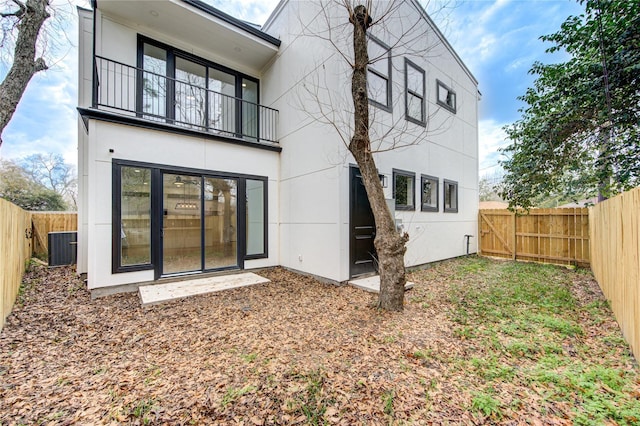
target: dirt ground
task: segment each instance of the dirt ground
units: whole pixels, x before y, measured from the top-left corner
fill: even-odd
[[[384,313],[372,307],[377,296],[348,286],[333,286],[277,268],[260,272],[270,283],[141,308],[137,294],[122,294],[93,300],[70,268],[49,269],[36,265],[25,277],[24,289],[0,336],[0,425],[37,424],[411,424],[570,424],[572,413],[565,401],[544,400],[544,393],[535,388],[495,383],[495,394],[503,408],[499,411],[476,404],[482,378],[467,369],[467,361],[482,351],[479,341],[465,338],[452,318],[451,286],[471,283],[459,274],[460,261],[450,261],[410,275],[416,286],[407,295],[403,313]],[[578,303],[584,305],[602,297],[594,281],[577,274],[572,284]],[[636,374],[623,344],[612,356],[620,356],[619,367]],[[602,333],[587,324],[579,343],[587,346]],[[610,314],[597,325],[613,334],[617,327]],[[517,358],[509,361],[518,369]]]

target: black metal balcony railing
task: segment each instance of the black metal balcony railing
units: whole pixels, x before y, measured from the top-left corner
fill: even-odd
[[[260,141],[277,143],[278,110],[205,88],[193,81],[183,81],[98,56],[96,55],[93,102],[95,107],[149,120],[202,131],[209,133],[252,141]],[[195,75],[193,80],[204,80]]]

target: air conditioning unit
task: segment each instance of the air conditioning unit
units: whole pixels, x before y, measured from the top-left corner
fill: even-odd
[[[76,264],[77,254],[77,231],[71,232],[52,232],[48,233],[48,263],[50,267],[57,266],[63,266]]]

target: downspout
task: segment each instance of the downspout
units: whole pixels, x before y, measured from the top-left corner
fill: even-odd
[[[470,238],[475,237],[472,235],[467,234],[463,237],[466,238],[466,255],[469,255],[470,245]]]
[[[92,107],[97,109],[98,95],[98,78],[96,58],[96,30],[97,26],[96,22],[97,12],[97,0],[91,0],[91,5],[93,9],[93,20],[92,27],[93,25],[92,36],[92,62],[93,68],[92,91]]]

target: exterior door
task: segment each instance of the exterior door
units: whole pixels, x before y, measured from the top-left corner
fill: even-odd
[[[162,260],[161,275],[167,275],[230,268],[238,267],[237,222],[237,203],[238,183],[237,179],[231,179],[164,173],[163,178]]]
[[[201,240],[202,230],[201,199],[201,177],[195,176],[165,173],[163,177],[163,209],[162,232],[162,275],[198,271],[202,270],[202,244]]]
[[[350,169],[350,276],[353,277],[376,272],[377,266],[377,256],[374,245],[375,231],[375,222],[372,210],[370,206],[364,185],[358,168],[352,166]]]
[[[238,265],[237,246],[237,202],[238,184],[237,180],[205,177],[204,182],[204,268],[208,270],[234,267]]]

